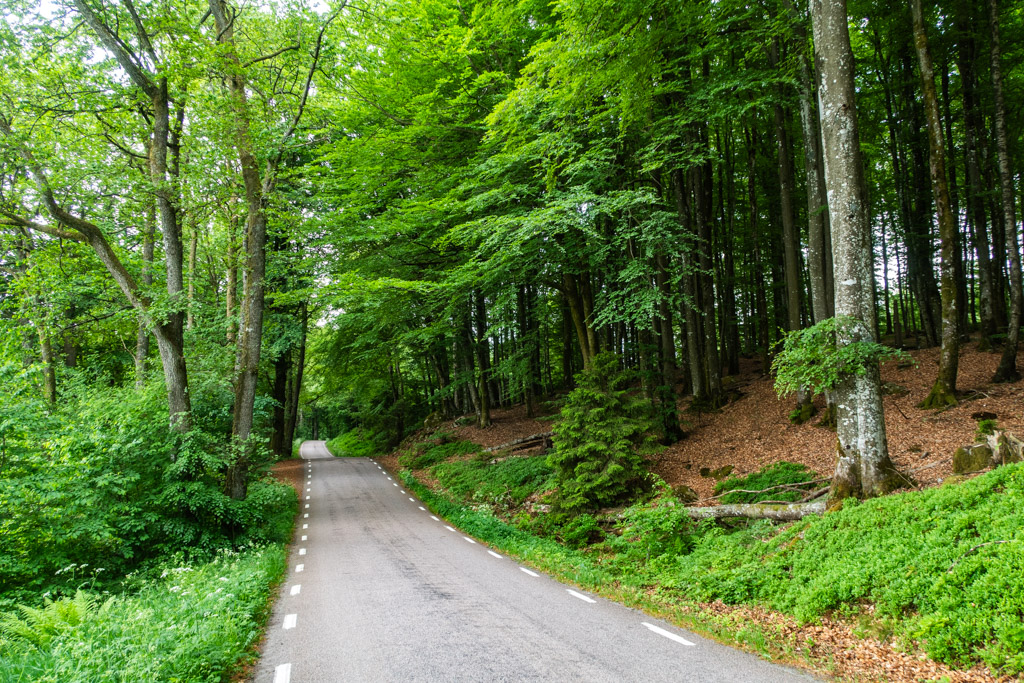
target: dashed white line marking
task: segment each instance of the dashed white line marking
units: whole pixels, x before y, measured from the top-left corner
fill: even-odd
[[[290,683],[291,666],[290,662],[276,666],[273,683]]]
[[[301,541],[306,541],[307,539],[307,535],[302,535],[301,537]]]
[[[389,476],[387,477],[389,481],[393,479]]]
[[[311,488],[307,487],[306,491],[307,493],[311,492]]]
[[[306,523],[304,523],[302,527],[304,529],[308,529],[308,524]]]
[[[419,506],[419,510],[423,511],[427,511],[426,510],[423,506]]]
[[[488,550],[488,553],[492,556],[496,558],[501,559],[502,557],[501,555],[491,550]]]
[[[295,568],[295,572],[298,573],[302,572],[304,569],[304,564],[297,564]]]
[[[410,502],[415,502],[415,499],[411,497],[409,499]]]
[[[291,629],[296,627],[297,619],[297,614],[287,614],[284,619],[283,626],[285,630]]]
[[[305,500],[311,500],[311,496],[310,495],[306,495]]]
[[[301,590],[301,584],[296,584],[292,586],[290,591],[290,595],[294,596],[300,594]]]
[[[472,544],[476,544],[476,541],[468,537],[463,537],[466,541]]]
[[[539,574],[538,574],[520,566],[520,570],[525,573],[533,577],[539,577]]]
[[[431,519],[435,521],[441,521],[435,516],[431,515]]]
[[[454,532],[457,530],[450,526],[448,526],[446,524],[445,528],[450,531]]]
[[[398,485],[397,483],[393,483],[393,484],[396,488]]]
[[[309,503],[306,503],[304,507],[307,509],[311,506],[310,505]]]
[[[299,551],[299,555],[302,556],[306,554],[306,549],[304,548],[300,548]]]
[[[400,489],[400,492],[403,494],[407,493],[404,490]]]
[[[304,513],[304,518],[308,518],[309,517],[309,513]]]
[[[571,595],[583,601],[592,604],[597,602],[588,596],[575,591],[571,589],[567,589],[567,592]]]
[[[687,646],[695,646],[695,643],[691,642],[680,636],[657,626],[646,622],[642,622],[642,625],[655,633],[674,641]]]

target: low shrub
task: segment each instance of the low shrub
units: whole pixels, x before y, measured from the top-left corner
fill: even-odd
[[[399,465],[413,469],[424,469],[453,457],[479,453],[482,447],[477,444],[466,441],[449,441],[444,438],[436,438],[433,440],[417,444],[411,451],[405,453],[399,457]]]
[[[451,462],[443,462],[434,466],[431,473],[445,489],[458,499],[468,502],[489,504],[506,510],[521,505],[532,495],[549,490],[553,487],[553,471],[544,455],[524,457],[511,457],[492,464],[476,459],[470,459]]]
[[[130,594],[111,597],[80,591],[73,597],[49,601],[41,608],[24,607],[0,621],[0,680],[46,683],[103,683],[109,681],[226,681],[263,631],[271,592],[285,572],[286,558],[282,545],[223,552],[210,562],[197,564],[166,564],[157,578],[135,578]]]

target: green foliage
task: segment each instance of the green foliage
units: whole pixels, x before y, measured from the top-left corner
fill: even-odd
[[[402,454],[399,458],[399,465],[413,469],[423,469],[442,462],[454,457],[480,453],[481,447],[477,444],[466,441],[449,441],[444,438],[437,439],[435,435],[433,440],[417,443],[412,450]]]
[[[579,512],[626,501],[644,489],[649,481],[644,457],[655,449],[650,401],[634,396],[627,388],[629,374],[618,370],[618,358],[609,352],[594,357],[591,369],[577,376],[577,387],[568,397],[562,412],[562,421],[555,426],[553,441],[555,449],[548,461],[555,470],[558,487],[557,505],[562,511]]]
[[[42,683],[96,683],[122,681],[222,681],[227,679],[261,634],[272,589],[284,574],[287,560],[282,545],[273,545],[236,552],[223,552],[210,562],[193,564],[168,562],[154,578],[133,580],[131,593],[111,598],[79,590],[74,597],[49,601],[40,609],[21,605],[18,615],[7,615],[0,626],[0,681],[32,680]]]
[[[1024,593],[1019,588],[1019,578],[1024,569],[1024,527],[1019,522],[1019,511],[1024,504],[1024,465],[1005,466],[962,484],[874,499],[860,503],[848,502],[842,510],[802,521],[779,531],[763,522],[731,534],[716,532],[701,535],[692,554],[679,557],[676,568],[661,579],[695,599],[765,604],[804,619],[812,619],[833,610],[855,610],[866,601],[875,605],[875,617],[889,621],[897,633],[920,640],[931,658],[956,666],[969,666],[979,659],[1005,675],[1024,673],[1024,631],[1020,627],[1024,614]]]
[[[509,511],[523,504],[530,496],[544,492],[553,487],[553,472],[544,455],[525,457],[511,457],[493,464],[477,459],[458,460],[453,462],[442,462],[433,467],[431,473],[446,490],[458,500],[479,505],[486,504],[497,511]]]
[[[839,336],[848,338],[853,330],[861,323],[852,318],[837,317],[823,320],[810,327],[788,332],[781,341],[782,347],[771,366],[776,374],[775,389],[780,394],[787,394],[806,387],[817,393],[822,393],[832,389],[845,377],[855,374],[863,374],[869,366],[891,359],[911,360],[908,353],[872,341],[860,340],[838,345]]]
[[[636,568],[656,558],[667,555],[678,555],[686,553],[693,545],[693,524],[686,514],[684,505],[664,482],[659,482],[657,495],[649,502],[637,503],[627,508],[616,522],[615,527],[618,534],[610,536],[606,545],[617,554],[616,563],[621,567],[623,562]]]
[[[371,434],[368,430],[357,427],[338,436],[326,442],[328,450],[337,457],[373,457],[382,453],[384,449],[378,435]]]
[[[720,494],[737,489],[748,491],[761,491],[773,487],[797,484],[817,479],[817,474],[802,464],[781,461],[764,467],[756,472],[742,477],[731,476],[717,483],[714,489],[714,494]],[[802,486],[787,488],[779,488],[761,493],[730,493],[722,497],[721,502],[729,504],[736,503],[753,503],[768,500],[794,502],[803,498],[814,485],[806,484]]]

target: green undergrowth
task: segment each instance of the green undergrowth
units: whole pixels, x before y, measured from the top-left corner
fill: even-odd
[[[430,491],[403,473],[407,485],[440,514],[466,531],[549,572],[587,586],[611,585],[632,595],[657,595],[656,604],[679,606],[720,600],[727,604],[764,606],[807,622],[832,614],[870,625],[870,632],[897,639],[900,647],[922,648],[935,661],[965,668],[981,662],[1002,676],[1024,673],[1024,526],[1020,512],[1024,507],[1024,464],[1005,466],[964,483],[859,502],[852,499],[840,510],[792,524],[691,522],[682,504],[664,485],[628,508],[555,520],[557,514],[518,504],[530,497],[540,501],[552,482],[540,456],[491,462],[478,458],[436,463],[431,471],[442,490]],[[800,468],[782,464],[725,486],[752,489],[814,478]],[[767,494],[781,501],[785,488]]]
[[[481,452],[481,447],[474,443],[466,441],[457,441],[449,434],[445,432],[440,432],[433,435],[427,440],[416,444],[409,450],[399,456],[399,463],[403,466],[412,469],[425,469],[454,457],[477,454]]]
[[[384,450],[383,445],[371,434],[361,428],[355,428],[336,437],[326,442],[327,449],[336,457],[372,457],[382,454]]]
[[[129,591],[117,596],[80,591],[74,596],[51,601],[38,608],[21,607],[0,618],[0,680],[10,683],[100,683],[111,681],[226,681],[239,666],[253,656],[252,647],[259,639],[269,611],[271,593],[284,574],[287,559],[283,546],[274,544],[237,551],[224,551],[208,562],[188,564],[170,560],[147,577],[128,577]]]
[[[803,483],[818,479],[817,474],[802,464],[781,461],[763,468],[757,472],[741,477],[731,476],[717,483],[714,489],[714,494],[720,494],[738,489],[742,491],[757,491],[761,493],[736,492],[728,493],[721,498],[721,502],[727,504],[769,501],[796,502],[803,498],[813,486]],[[805,484],[802,486],[792,486],[796,484]]]

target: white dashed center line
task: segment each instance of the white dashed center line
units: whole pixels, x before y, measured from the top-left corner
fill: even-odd
[[[297,573],[301,573],[304,569],[304,564],[300,564],[302,563],[296,565],[295,572]]]
[[[488,553],[492,556],[496,558],[501,559],[502,557],[501,555],[493,551],[489,550],[488,549]]]
[[[393,483],[393,486],[397,487],[398,485],[397,483]]]
[[[284,617],[283,628],[286,630],[290,629],[295,628],[297,621],[297,614],[289,614]]]
[[[539,577],[539,574],[536,573],[528,569],[521,567],[520,566],[520,570],[525,573],[533,577]]]
[[[310,505],[309,503],[306,503],[304,507],[307,509],[311,506]]]
[[[411,497],[409,499],[410,502],[415,502],[415,499]]]
[[[306,523],[304,523],[302,527],[304,529],[308,529],[308,524]]]
[[[596,603],[596,601],[588,596],[575,591],[571,589],[567,589],[567,591],[570,595],[588,603]]]
[[[311,492],[311,488],[309,488],[307,487],[306,491],[307,493]]]
[[[290,662],[276,666],[273,683],[290,683],[291,666]]]
[[[687,646],[695,646],[695,644],[678,635],[652,624],[646,622],[642,622],[642,625],[655,633],[674,641]]]
[[[304,556],[306,553],[306,549],[304,548],[300,548],[299,550],[299,554],[300,556]]]
[[[307,535],[302,535],[301,537],[301,541],[306,541],[307,539]]]
[[[301,590],[301,584],[296,584],[292,586],[290,591],[290,595],[294,596],[300,594]]]
[[[308,518],[309,517],[309,513],[304,513],[304,518]]]

